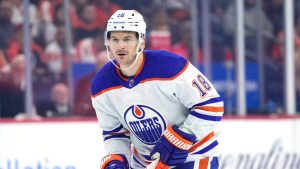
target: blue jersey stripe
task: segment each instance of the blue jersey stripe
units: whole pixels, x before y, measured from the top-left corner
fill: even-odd
[[[213,157],[213,158],[210,163],[210,169],[218,169],[219,168],[219,164],[218,160],[219,162],[218,157]]]
[[[212,116],[203,114],[193,111],[192,112],[191,110],[190,115],[192,115],[196,117],[204,120],[215,121],[221,121],[222,117],[223,116]]]
[[[128,138],[129,140],[130,137],[124,134],[115,134],[117,135],[113,135],[105,137],[104,140],[105,141],[112,138]]]
[[[142,155],[146,160],[151,161],[152,161],[151,156],[149,155]]]
[[[209,104],[220,102],[222,102],[223,101],[221,97],[215,97],[217,98],[212,98],[204,102],[197,104],[191,107],[193,108],[190,108],[190,111],[192,109],[197,106],[203,106]]]
[[[198,151],[192,154],[203,154],[207,152],[212,149],[218,145],[218,141],[215,141],[211,143],[211,144],[204,148],[199,151]]]
[[[121,130],[122,129],[123,129],[122,123],[120,126],[114,129],[109,131],[104,131],[104,129],[102,134],[105,135],[106,135],[113,132],[117,132]]]

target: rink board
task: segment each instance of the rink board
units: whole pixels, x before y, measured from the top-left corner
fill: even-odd
[[[22,122],[0,121],[0,169],[98,169],[99,163],[104,154],[101,133],[95,118],[87,120],[80,119],[78,120],[49,120],[37,122],[31,121]],[[225,169],[256,169],[263,168],[286,169],[300,168],[300,118],[270,118],[266,119],[260,118],[245,118],[241,119],[227,118],[222,121],[216,132],[219,137],[220,151],[220,168]]]

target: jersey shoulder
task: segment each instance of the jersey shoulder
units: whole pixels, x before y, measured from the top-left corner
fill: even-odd
[[[113,82],[117,81],[116,80],[114,75],[115,69],[114,65],[110,62],[108,62],[98,71],[94,77],[91,82],[91,88],[92,96],[94,96],[103,90],[109,88],[117,86],[117,84]]]
[[[174,53],[169,52],[164,50],[146,50],[145,53],[146,61],[145,65],[149,71],[147,73],[149,77],[147,78],[173,78],[180,74],[187,66],[188,65],[188,61],[184,58]]]
[[[145,56],[145,63],[144,63],[141,75],[135,78],[136,84],[142,81],[146,81],[150,79],[163,79],[167,80],[176,78],[179,75],[184,71],[188,64],[188,61],[184,58],[180,56],[170,52],[162,50],[147,50],[144,52]],[[110,89],[114,89],[128,86],[127,82],[122,81],[118,74],[116,69],[114,65],[109,61],[99,72],[95,75],[91,83],[91,89],[93,98],[94,97]]]

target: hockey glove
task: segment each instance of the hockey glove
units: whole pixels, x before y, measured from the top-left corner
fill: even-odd
[[[160,160],[159,165],[161,166],[166,166],[160,168],[167,168],[167,166],[176,166],[184,162],[186,159],[188,155],[188,151],[192,146],[196,139],[196,137],[195,136],[184,132],[180,130],[177,126],[173,125],[168,127],[163,134],[163,135],[158,141],[154,147],[150,154],[151,157],[156,156],[158,152],[160,156]]]
[[[127,160],[125,156],[124,155],[116,154],[111,154],[106,156],[102,159],[100,167],[100,169],[129,169],[129,165]]]

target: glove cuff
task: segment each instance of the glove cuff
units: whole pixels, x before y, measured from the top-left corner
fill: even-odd
[[[182,137],[185,139],[186,139],[194,143],[195,143],[196,139],[196,136],[192,134],[186,132],[180,129],[178,126],[174,125],[173,124],[172,129]]]
[[[195,136],[192,135],[184,132],[179,129],[178,128],[178,127],[174,125],[175,126],[170,126],[165,130],[164,134],[163,134],[167,141],[174,146],[182,150],[188,150],[192,147],[193,143],[195,140]]]
[[[100,167],[100,169],[105,169],[106,166],[112,161],[120,161],[124,163],[125,165],[127,162],[127,160],[125,156],[117,154],[110,154],[106,156],[102,159]]]

